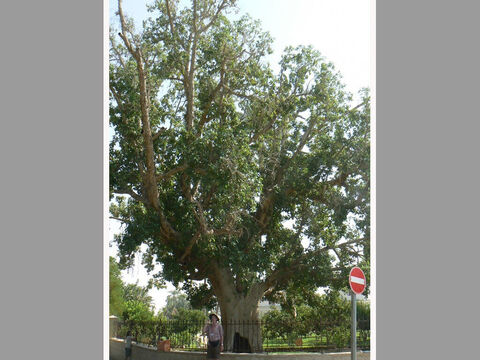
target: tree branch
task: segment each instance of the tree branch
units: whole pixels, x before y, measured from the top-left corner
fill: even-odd
[[[125,223],[131,223],[131,221],[130,220],[116,217],[111,217],[113,216],[109,217],[109,219],[115,220]]]
[[[121,54],[116,47],[115,41],[113,37],[112,35],[110,38],[111,44],[111,48],[117,56],[118,59],[123,68],[126,69],[126,65]]]
[[[216,13],[213,16],[208,24],[200,28],[200,33],[202,33],[206,31],[216,21],[221,11],[225,9],[227,5],[228,1],[227,0],[223,0],[217,9]]]
[[[118,13],[120,18],[121,28],[121,33],[119,33],[120,38],[121,37],[130,53],[133,55],[135,52],[131,44],[126,35],[127,30],[126,21],[124,16],[122,4],[122,0],[118,0]]]
[[[337,244],[336,247],[338,248],[342,248],[351,245],[358,245],[370,240],[369,238],[362,238],[358,239],[355,239],[347,241],[343,243]]]
[[[274,290],[274,289],[278,284],[287,282],[293,275],[299,271],[304,267],[306,267],[305,260],[316,256],[323,252],[330,250],[334,250],[346,247],[353,244],[359,244],[367,240],[367,238],[363,238],[359,239],[354,239],[340,244],[336,244],[336,247],[330,246],[326,246],[313,251],[307,252],[304,253],[291,264],[286,268],[277,268],[264,280],[263,285],[265,289],[265,294],[267,295]]]
[[[193,0],[193,22],[192,29],[193,39],[191,51],[190,56],[190,63],[188,71],[186,73],[187,79],[186,77],[185,88],[187,101],[186,124],[187,131],[193,128],[194,102],[194,97],[195,89],[194,78],[196,55],[198,38],[197,25],[197,4],[196,0]]]
[[[191,191],[190,186],[187,182],[187,178],[185,174],[182,174],[181,179],[181,185],[182,191],[187,200],[196,205],[196,209],[193,213],[200,227],[201,234],[206,235],[210,235],[214,233],[209,229],[207,223],[204,213],[203,207],[199,201],[193,197]]]
[[[166,129],[167,128],[162,127],[158,132],[152,135],[152,141],[154,141],[164,133],[165,133]]]
[[[163,174],[157,175],[157,181],[167,180],[176,174],[184,171],[188,168],[188,164],[184,164],[182,165],[172,169],[167,172]]]
[[[166,5],[168,20],[169,20],[170,30],[173,37],[175,33],[175,28],[173,22],[173,20],[170,9],[170,4],[169,0],[166,0]]]
[[[147,199],[142,198],[137,195],[136,199],[143,202],[145,205],[150,206],[158,213],[160,220],[162,237],[168,242],[178,238],[179,236],[178,232],[170,225],[161,208],[160,203],[156,175],[155,158],[152,135],[149,116],[149,100],[146,76],[144,66],[144,59],[140,48],[134,49],[131,44],[126,35],[126,23],[123,12],[122,5],[122,0],[118,0],[118,5],[122,31],[119,35],[123,40],[127,48],[136,61],[139,78],[140,90],[141,119],[142,125],[143,144],[145,152],[146,164],[147,170],[143,177],[144,186]]]
[[[116,101],[118,106],[123,112],[124,108],[124,104],[125,105],[119,95],[115,90],[113,86],[111,84],[109,87]]]
[[[190,256],[192,248],[197,242],[200,237],[200,233],[197,231],[190,241],[184,252],[181,256],[179,260],[180,263],[183,263],[186,258]]]
[[[207,119],[208,112],[210,109],[212,105],[219,90],[223,87],[224,77],[224,62],[222,62],[222,64],[220,74],[220,80],[218,84],[211,94],[209,101],[203,112],[202,117],[198,125],[197,136],[200,136],[201,133],[204,125],[212,119]]]
[[[309,124],[307,129],[304,133],[300,142],[291,158],[292,159],[296,157],[306,144],[311,138],[313,129],[315,125],[315,120],[312,115],[310,118]]]
[[[147,205],[148,203],[148,201],[144,198],[135,192],[131,189],[114,189],[111,191],[115,194],[124,195],[129,195],[134,199],[142,203]]]
[[[349,111],[353,111],[365,105],[365,102],[363,102],[359,104],[349,110]]]
[[[119,15],[121,23],[122,33],[119,33],[129,51],[136,61],[137,65],[137,69],[139,76],[142,131],[143,136],[147,170],[144,179],[146,194],[151,206],[163,217],[163,213],[161,213],[158,190],[157,186],[155,173],[156,171],[154,159],[154,152],[152,136],[149,117],[149,101],[143,55],[139,48],[135,49],[132,46],[126,35],[126,23],[123,12],[122,5],[122,0],[118,0]]]

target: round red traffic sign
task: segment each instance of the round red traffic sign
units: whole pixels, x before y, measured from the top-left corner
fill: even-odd
[[[365,290],[366,284],[366,279],[364,274],[362,270],[358,267],[355,267],[351,269],[349,277],[349,281],[350,287],[355,294],[360,294]]]

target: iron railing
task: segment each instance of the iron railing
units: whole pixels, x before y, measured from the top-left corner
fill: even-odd
[[[248,321],[238,322],[222,322],[225,334],[224,351],[229,352],[291,352],[298,351],[321,352],[348,349],[351,343],[351,324],[349,320],[330,322],[320,321],[306,321],[302,322],[292,319],[284,322],[264,321],[252,322]],[[191,351],[206,351],[206,339],[202,334],[202,330],[206,323],[202,322],[171,320],[154,322],[148,321],[128,321],[120,322],[115,330],[116,337],[124,338],[127,331],[130,330],[135,340],[146,345],[157,346],[158,340],[169,339],[171,349]],[[357,348],[363,350],[370,350],[370,319],[357,319]]]

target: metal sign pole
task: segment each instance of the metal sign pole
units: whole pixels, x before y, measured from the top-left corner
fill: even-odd
[[[352,320],[351,329],[351,360],[357,360],[356,352],[357,348],[356,333],[356,320],[357,316],[356,311],[356,295],[352,290],[351,292],[351,302],[352,300],[351,313]]]

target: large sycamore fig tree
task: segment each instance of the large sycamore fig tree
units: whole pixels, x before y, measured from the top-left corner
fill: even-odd
[[[156,1],[150,8],[152,17],[144,23],[141,33],[134,32],[133,22],[124,15],[121,0],[118,4],[118,26],[110,33],[110,123],[113,133],[110,145],[110,172],[111,216],[126,225],[116,239],[122,264],[128,266],[141,244],[145,245],[144,264],[155,280],[182,283],[194,305],[208,305],[213,298],[219,305],[225,329],[225,349],[231,349],[235,331],[248,338],[253,351],[262,351],[260,332],[229,325],[230,321],[257,321],[259,301],[292,291],[314,292],[319,286],[343,286],[347,280],[348,267],[363,260],[368,267],[369,246],[369,100],[367,91],[356,104],[343,89],[338,73],[311,47],[286,48],[275,73],[265,59],[271,51],[272,38],[260,29],[259,23],[245,16],[235,21],[226,16],[235,6],[234,0],[192,0],[188,7],[175,0]]]

